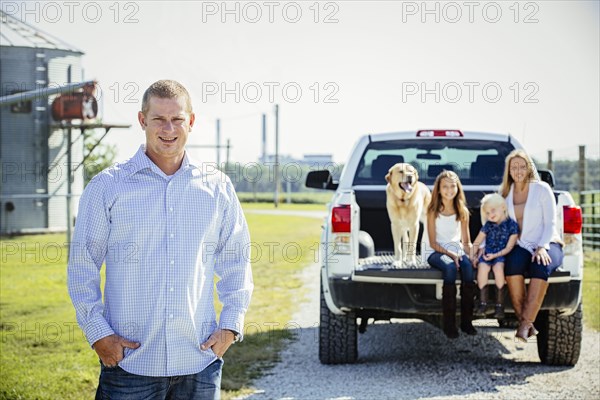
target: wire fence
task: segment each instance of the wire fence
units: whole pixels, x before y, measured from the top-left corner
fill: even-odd
[[[600,190],[590,190],[586,191],[580,192],[580,204],[582,211],[583,224],[582,229],[583,243],[584,247],[595,250],[600,248]]]

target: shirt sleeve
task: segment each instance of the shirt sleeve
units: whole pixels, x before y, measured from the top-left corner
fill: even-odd
[[[489,226],[489,221],[485,221],[487,222],[482,226],[481,231],[482,232],[486,234],[486,236],[489,232],[490,224]]]
[[[509,236],[514,234],[518,234],[519,232],[519,230],[518,223],[512,219],[509,218],[509,222],[508,229]]]
[[[539,188],[539,201],[541,208],[543,217],[541,222],[543,226],[542,236],[537,244],[538,247],[550,248],[550,243],[554,236],[557,221],[556,216],[556,205],[554,195],[549,185],[544,182],[541,182]]]
[[[232,330],[239,333],[242,341],[245,315],[248,309],[254,285],[252,276],[250,258],[250,235],[245,217],[231,181],[227,177],[225,192],[225,210],[219,238],[219,243],[216,250],[216,258],[215,271],[220,279],[216,285],[219,299],[223,305],[219,321],[219,328]]]
[[[108,210],[104,201],[105,186],[102,182],[100,176],[96,176],[86,187],[80,200],[79,210],[71,243],[67,271],[67,282],[69,294],[75,308],[77,321],[91,346],[100,339],[115,333],[103,316],[104,307],[100,285],[100,271],[106,254],[110,226]]]

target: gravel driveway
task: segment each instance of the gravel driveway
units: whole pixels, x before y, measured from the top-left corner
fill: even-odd
[[[584,331],[582,354],[576,367],[548,367],[540,364],[535,342],[524,345],[515,343],[512,330],[498,329],[495,320],[479,320],[479,334],[474,337],[461,336],[458,340],[447,340],[441,330],[418,320],[401,320],[370,325],[366,333],[359,336],[359,359],[357,364],[331,366],[320,364],[318,358],[318,337],[319,297],[318,266],[313,265],[302,272],[309,292],[301,311],[294,315],[293,321],[303,328],[296,330],[296,338],[282,354],[280,363],[268,374],[253,384],[257,391],[246,398],[253,399],[419,399],[426,398],[451,399],[600,399],[600,334],[589,330]]]

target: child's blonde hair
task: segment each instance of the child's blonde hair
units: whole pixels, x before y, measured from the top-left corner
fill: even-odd
[[[432,193],[432,198],[428,208],[427,212],[433,214],[434,218],[437,218],[443,209],[443,205],[440,192],[441,181],[445,178],[452,180],[457,184],[457,193],[453,201],[454,208],[456,213],[456,220],[461,221],[465,220],[468,221],[469,216],[469,212],[461,182],[456,172],[444,170],[437,177],[435,181]]]
[[[503,216],[504,218],[500,221],[503,221],[508,218],[508,213],[506,203],[504,198],[500,194],[496,193],[492,193],[484,196],[481,201],[481,205],[480,209],[482,225],[487,222],[486,214],[485,210],[489,207],[493,207],[494,206],[499,207],[503,209]]]

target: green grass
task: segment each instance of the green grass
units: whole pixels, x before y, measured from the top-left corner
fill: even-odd
[[[69,399],[82,398],[93,398],[98,372],[98,361],[76,324],[73,308],[68,298],[66,283],[66,265],[67,253],[65,235],[46,235],[42,236],[27,236],[2,239],[2,264],[0,271],[0,311],[1,331],[0,352],[1,356],[0,385],[0,399],[61,398]]]
[[[280,203],[276,209],[272,203],[253,203],[243,202],[242,206],[244,210],[273,210],[296,211],[321,211],[325,214],[327,210],[326,205],[318,203],[312,204],[294,204]]]
[[[598,331],[600,330],[600,252],[596,251],[585,251],[583,289],[584,324],[588,327]]]
[[[88,399],[94,397],[99,370],[97,357],[86,341],[75,321],[74,311],[68,296],[66,285],[66,264],[67,254],[64,234],[2,238],[0,274],[0,399]],[[244,341],[231,347],[225,358],[222,384],[225,399],[250,391],[251,381],[277,361],[278,353],[293,334],[285,327],[297,305],[295,301],[303,292],[298,273],[313,260],[321,223],[319,219],[250,214],[247,217],[256,251],[252,254],[255,290],[250,308],[247,314]],[[282,251],[286,244],[289,251],[287,260]],[[267,245],[269,242],[274,250],[272,258]],[[300,248],[301,257],[296,256],[295,248]]]
[[[234,392],[228,393],[224,397],[234,396],[248,391],[251,379],[258,377],[264,369],[273,365],[278,359],[278,353],[292,334],[286,326],[298,304],[297,299],[303,295],[302,283],[298,275],[304,267],[315,261],[315,252],[319,239],[321,220],[314,218],[268,216],[248,213],[246,216],[250,227],[252,240],[256,245],[256,251],[252,254],[255,289],[251,305],[246,316],[246,336],[241,344],[232,346],[226,355],[222,388]]]
[[[74,312],[66,290],[66,251],[64,234],[2,238],[0,274],[0,399],[80,399],[93,398],[99,370],[97,358],[76,326]],[[278,353],[293,335],[286,326],[297,307],[297,300],[305,293],[297,273],[314,260],[314,251],[318,241],[320,220],[297,217],[283,217],[248,213],[247,217],[256,251],[252,256],[255,291],[246,319],[245,340],[231,347],[225,358],[223,377],[223,398],[229,398],[251,391],[251,382],[277,361]],[[584,303],[584,320],[587,327],[600,331],[600,252],[586,251],[583,289]],[[290,204],[287,209],[312,209]],[[286,244],[289,251],[287,260],[283,254],[282,249]],[[263,205],[251,204],[243,207],[261,209]],[[302,257],[296,257],[295,247],[301,249]],[[267,242],[275,250],[271,258]]]
[[[302,204],[311,204],[315,203],[320,204],[324,204],[330,201],[333,196],[334,191],[317,191],[315,192],[297,192],[291,193],[290,197],[291,203]],[[265,193],[263,192],[254,194],[249,192],[238,192],[237,194],[241,202],[251,203],[249,202],[260,203],[273,203],[274,195],[273,193]],[[280,204],[287,202],[287,194],[284,192],[280,192],[279,199]]]

